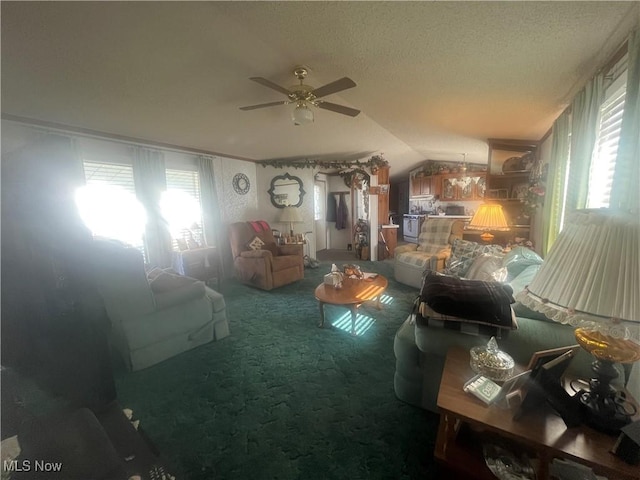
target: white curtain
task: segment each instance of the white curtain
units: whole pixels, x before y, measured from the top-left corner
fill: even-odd
[[[568,169],[567,188],[565,207],[567,213],[577,209],[581,209],[586,207],[590,166],[597,135],[599,113],[604,94],[603,83],[603,74],[599,73],[577,94],[571,105],[571,133],[570,156]]]
[[[217,246],[220,260],[222,257],[223,246],[226,245],[223,238],[224,230],[221,223],[220,210],[215,179],[214,164],[214,159],[212,156],[200,155],[197,160],[200,183],[200,190],[203,220],[203,227],[205,242],[210,246]],[[219,260],[219,267],[223,276],[223,262]]]
[[[628,41],[628,61],[627,84],[625,98],[625,104],[615,169],[613,179],[610,206],[636,214],[640,214],[640,31],[634,31]]]
[[[133,171],[136,195],[146,210],[147,216],[147,223],[145,229],[145,248],[147,255],[147,260],[149,264],[160,267],[168,267],[171,263],[171,238],[168,225],[161,212],[160,207],[161,194],[166,190],[165,160],[162,152],[141,147],[133,147]]]
[[[543,218],[548,220],[543,223],[542,244],[542,255],[545,256],[554,242],[561,228],[563,220],[565,191],[565,180],[568,166],[570,143],[570,112],[566,109],[554,123],[553,128],[553,139],[549,165],[546,196],[543,211]]]

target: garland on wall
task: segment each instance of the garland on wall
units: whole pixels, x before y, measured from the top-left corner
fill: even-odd
[[[388,162],[384,159],[382,155],[375,155],[364,161],[359,160],[349,161],[333,161],[306,159],[300,160],[267,160],[259,163],[264,167],[270,166],[276,168],[314,168],[319,167],[335,169],[343,169],[368,167],[373,172],[377,171],[378,167],[387,166]]]

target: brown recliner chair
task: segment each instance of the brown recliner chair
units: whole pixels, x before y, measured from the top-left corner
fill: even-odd
[[[264,222],[237,222],[229,225],[229,236],[235,272],[238,278],[244,283],[266,290],[270,290],[296,281],[304,278],[303,245],[277,245],[270,227]],[[256,236],[265,244],[255,250],[249,245],[254,242]],[[264,228],[257,227],[260,231],[254,229],[252,225],[264,224]]]

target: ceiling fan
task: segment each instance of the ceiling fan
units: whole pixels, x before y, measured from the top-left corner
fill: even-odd
[[[361,111],[348,107],[319,99],[321,98],[356,86],[355,82],[347,77],[342,78],[318,88],[314,88],[303,83],[308,73],[307,68],[299,66],[294,69],[293,73],[301,83],[288,89],[280,86],[262,77],[253,77],[249,79],[288,96],[287,100],[242,107],[239,109],[245,111],[280,105],[295,104],[296,106],[292,112],[292,118],[295,125],[302,125],[314,122],[313,111],[307,106],[309,105],[353,117],[357,116]]]

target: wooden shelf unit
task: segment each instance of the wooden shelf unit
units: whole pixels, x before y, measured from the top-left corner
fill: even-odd
[[[534,223],[532,214],[526,215],[524,204],[521,200],[522,195],[526,193],[529,184],[530,170],[531,165],[522,165],[522,169],[514,168],[505,168],[505,162],[512,164],[515,158],[521,158],[530,153],[537,156],[539,145],[539,141],[529,140],[489,139],[489,153],[487,177],[487,200],[501,204],[511,226],[520,225],[518,236],[531,238],[533,234],[530,227]],[[529,225],[529,229],[523,229],[524,225]]]

